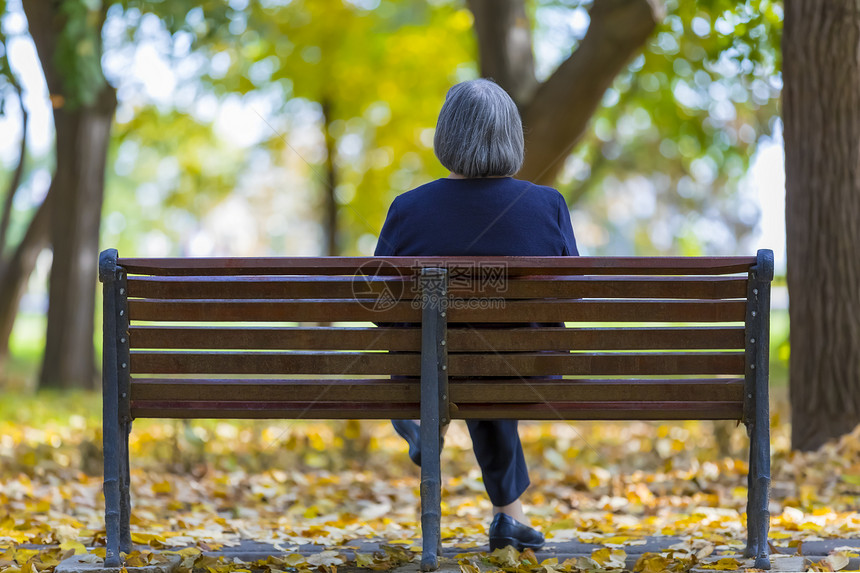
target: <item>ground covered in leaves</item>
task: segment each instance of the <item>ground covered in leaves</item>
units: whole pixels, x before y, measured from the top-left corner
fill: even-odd
[[[202,573],[237,571],[331,571],[344,566],[386,570],[413,559],[420,550],[418,471],[405,456],[405,446],[386,422],[191,422],[138,420],[131,435],[132,468],[133,540],[150,548],[127,556],[127,566],[151,563],[175,552],[186,570]],[[533,482],[525,497],[532,523],[547,534],[548,545],[571,540],[605,544],[589,558],[538,560],[533,554],[502,551],[489,555],[474,549],[486,544],[491,505],[486,497],[464,425],[455,423],[447,437],[443,457],[443,544],[463,550],[458,560],[463,573],[499,569],[521,572],[621,571],[628,551],[651,535],[680,536],[681,543],[667,543],[663,552],[644,554],[633,569],[639,571],[685,571],[708,556],[711,569],[733,570],[741,565],[732,558],[713,558],[741,551],[745,541],[746,461],[747,438],[743,427],[727,422],[631,423],[557,423],[522,423],[521,432]],[[8,398],[0,407],[0,573],[50,573],[61,558],[77,553],[96,563],[104,554],[104,536],[99,395],[46,395]],[[772,423],[773,467],[771,537],[774,552],[803,554],[803,541],[860,536],[860,430],[811,454],[789,452],[789,429],[777,412]],[[271,543],[285,555],[251,564],[206,555],[202,552],[236,544],[243,539]],[[854,553],[838,551],[816,566],[820,570],[839,570]],[[352,551],[358,541],[373,539],[380,543],[377,552]],[[305,544],[321,545],[324,550],[313,554],[296,549]]]

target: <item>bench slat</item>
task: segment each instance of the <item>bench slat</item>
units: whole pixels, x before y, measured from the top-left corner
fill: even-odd
[[[489,405],[465,404],[452,414],[453,419],[509,419],[532,420],[729,420],[739,420],[742,415],[742,403],[726,401],[708,402],[652,402],[646,401],[637,403],[623,402],[569,402],[550,404]]]
[[[420,347],[420,328],[306,327],[270,327],[132,326],[129,331],[131,348],[146,349],[353,350],[419,351]],[[482,328],[448,329],[448,352],[481,351],[597,350],[694,349],[744,349],[744,327],[656,328],[522,328],[500,329]]]
[[[483,266],[504,268],[510,276],[537,275],[580,275],[584,274],[623,275],[719,275],[745,273],[757,263],[754,257],[514,257],[330,257],[220,258],[119,258],[117,264],[131,274],[171,276],[236,275],[353,275],[358,271],[375,276],[411,275],[415,268],[438,266],[453,266],[459,268]]]
[[[641,327],[617,328],[567,328],[557,327],[535,328],[495,329],[484,328],[448,329],[448,346],[450,352],[522,351],[559,350],[629,350],[734,349],[744,349],[744,327],[647,328]]]
[[[129,331],[131,348],[166,349],[210,349],[291,350],[373,350],[420,351],[420,328],[328,327],[236,327],[132,326]]]
[[[625,375],[629,376],[650,375],[742,375],[744,371],[744,352],[691,352],[687,353],[572,353],[493,354],[449,354],[448,371],[450,376],[524,376],[573,375],[587,376],[596,375]]]
[[[459,281],[452,279],[449,283],[450,292],[457,297],[485,296],[511,298],[533,298],[556,297],[579,298],[638,298],[719,299],[746,298],[747,277],[615,277],[611,278],[588,276],[574,277],[522,278],[499,281],[499,284],[476,280]],[[409,278],[393,277],[354,281],[352,277],[263,277],[247,276],[225,277],[160,277],[136,276],[128,279],[128,293],[130,297],[157,299],[291,299],[350,298],[366,290],[379,295],[386,289],[394,293],[414,296],[413,283]]]
[[[581,420],[654,420],[719,419],[738,420],[742,413],[742,403],[723,401],[711,402],[644,402],[568,402],[553,404],[502,404],[498,406],[475,404],[466,404],[451,412],[453,419]],[[419,414],[418,404],[373,404],[328,402],[254,402],[182,401],[132,401],[132,415],[137,418],[286,419],[404,419],[417,418]]]
[[[565,374],[570,375],[742,375],[744,371],[744,352],[688,352],[684,353],[579,353],[449,354],[448,371],[450,376],[537,376]],[[270,374],[376,375],[383,374],[415,376],[420,373],[420,355],[411,353],[396,354],[349,352],[255,352],[214,352],[132,351],[131,356],[131,373],[136,374]]]
[[[131,351],[131,373],[164,374],[272,374],[369,375],[391,374],[416,375],[420,374],[420,355],[416,353],[393,354],[367,352],[291,352],[287,353],[269,352],[246,353],[242,352],[181,352]]]
[[[498,307],[486,308],[487,300],[477,299],[473,308],[449,307],[449,322],[550,322],[565,321],[604,322],[741,322],[745,319],[746,301],[715,301],[709,300],[679,301],[651,300],[617,301],[567,300],[508,301]],[[419,320],[420,310],[407,301],[400,301],[384,309],[373,309],[373,300],[363,303],[353,300],[231,300],[227,301],[130,299],[128,304],[130,318],[137,321],[310,322],[339,321],[414,322]]]
[[[308,402],[256,402],[182,401],[149,400],[131,402],[132,416],[136,418],[219,419],[285,419],[302,420],[361,419],[415,419],[420,416],[418,403],[410,404],[370,404],[314,401]]]
[[[621,402],[654,400],[667,401],[743,401],[743,378],[727,378],[723,379],[591,379],[565,380],[451,380],[449,388],[452,403],[484,403],[489,395],[497,402],[514,402],[617,401]],[[133,400],[230,401],[300,401],[414,403],[420,400],[420,387],[418,380],[365,379],[267,379],[263,380],[231,379],[135,379],[131,383],[131,396]]]

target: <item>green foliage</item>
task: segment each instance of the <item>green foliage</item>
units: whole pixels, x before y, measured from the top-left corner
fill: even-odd
[[[561,180],[561,188],[575,206],[606,229],[594,243],[596,252],[616,252],[702,254],[721,249],[731,253],[757,220],[758,214],[738,190],[761,137],[770,135],[778,113],[780,50],[782,15],[781,5],[771,0],[712,0],[695,2],[667,1],[668,15],[650,39],[644,51],[616,79],[595,116],[593,129],[575,151]],[[720,242],[712,240],[715,225],[723,230]]]
[[[222,2],[123,2],[131,40],[144,12],[158,15],[175,41],[188,42],[188,57],[201,56],[209,63],[200,67],[192,81],[200,97],[214,94],[222,100],[239,95],[244,105],[263,100],[270,107],[259,113],[272,130],[260,145],[270,153],[273,165],[285,165],[301,174],[318,196],[325,192],[324,150],[303,148],[294,142],[293,131],[308,123],[328,132],[336,144],[337,193],[340,209],[341,242],[347,254],[357,254],[359,239],[365,235],[364,249],[377,234],[390,201],[399,193],[444,173],[432,153],[432,131],[443,93],[458,79],[476,74],[470,12],[456,2],[384,1],[372,11],[342,0],[296,1],[284,4],[253,0],[236,9]]]
[[[66,21],[56,55],[68,86],[67,103],[88,103],[102,84],[100,21],[105,12],[125,22],[127,46],[144,41],[137,30],[144,18],[154,14],[178,47],[173,58],[203,62],[188,82],[200,97],[240,98],[244,105],[266,100],[260,114],[273,130],[260,144],[274,166],[286,166],[321,196],[325,186],[323,145],[298,146],[295,135],[311,126],[335,139],[342,244],[347,255],[367,251],[382,223],[388,205],[396,194],[445,173],[432,154],[432,130],[443,95],[452,83],[478,75],[472,17],[461,1],[382,0],[370,10],[351,0],[236,1],[206,0],[63,0],[61,13]],[[667,0],[668,13],[639,57],[633,60],[608,91],[590,129],[573,152],[558,184],[580,215],[575,224],[593,253],[697,253],[728,250],[754,226],[757,214],[737,191],[761,137],[771,133],[779,91],[781,5],[771,0]],[[136,146],[140,163],[109,180],[107,214],[128,209],[122,236],[158,227],[176,242],[180,236],[166,221],[202,217],[250,174],[249,153],[220,144],[210,126],[180,105],[158,109],[136,102],[132,120],[118,127],[114,150]],[[570,30],[560,35],[552,19],[589,6],[589,0],[535,0],[529,3],[537,40],[554,43],[566,57],[579,40]],[[156,183],[163,201],[135,213],[137,188],[152,181],[163,160],[189,172]],[[722,242],[712,241],[703,230],[722,228]],[[104,240],[114,240],[121,225],[109,225]],[[0,69],[6,55],[0,42]]]
[[[101,29],[103,21],[102,0],[65,0],[60,3],[59,14],[64,21],[54,53],[54,63],[62,76],[66,105],[73,108],[80,105],[91,105],[105,84],[101,66]]]
[[[132,118],[115,126],[110,154],[115,169],[108,171],[107,185],[111,191],[106,198],[104,209],[106,217],[102,237],[103,244],[117,247],[121,253],[140,253],[142,241],[152,232],[162,234],[171,244],[180,245],[188,219],[200,218],[236,189],[245,164],[245,153],[216,136],[211,125],[199,122],[190,115],[173,110],[162,111],[151,105],[136,111]]]

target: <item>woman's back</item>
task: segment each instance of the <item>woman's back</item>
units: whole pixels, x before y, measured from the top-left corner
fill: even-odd
[[[578,254],[566,202],[557,190],[508,177],[495,178],[439,179],[400,195],[392,204],[375,251],[375,256],[479,256],[483,255],[536,256],[569,256]]]

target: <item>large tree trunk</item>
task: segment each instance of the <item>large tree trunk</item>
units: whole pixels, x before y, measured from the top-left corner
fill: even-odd
[[[792,416],[792,447],[808,451],[853,429],[860,421],[860,227],[860,35],[860,5],[854,0],[830,0],[826,2],[786,0],[783,45],[784,75],[783,110],[785,128],[788,283],[790,295],[790,389]]]
[[[98,246],[106,161],[112,120],[116,106],[115,91],[105,83],[92,103],[83,102],[79,94],[67,93],[68,82],[64,81],[63,70],[57,67],[57,46],[68,22],[58,0],[34,2],[24,2],[23,6],[53,104],[56,136],[56,169],[49,196],[49,232],[53,255],[50,283],[48,319],[45,354],[39,383],[40,387],[76,387],[93,388],[97,379],[93,338]],[[107,3],[103,3],[97,21],[86,23],[100,30],[106,16]]]
[[[106,161],[112,121],[116,105],[114,89],[106,87],[94,105],[70,110],[61,107],[55,110],[54,115],[57,137],[57,165],[50,207],[50,233],[53,255],[50,283],[48,321],[45,352],[39,387],[80,388],[94,388],[97,381],[93,340],[99,233],[103,198]]]

